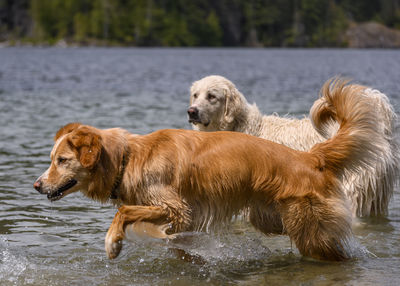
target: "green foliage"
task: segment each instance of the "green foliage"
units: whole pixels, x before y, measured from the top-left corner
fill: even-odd
[[[340,45],[340,35],[344,32],[347,27],[347,21],[343,9],[332,0],[303,0],[301,8],[303,22],[305,26],[305,34],[309,37],[307,42],[309,46],[336,46]]]
[[[268,46],[343,46],[343,36],[350,22],[378,21],[390,27],[400,28],[400,0],[229,0],[101,0],[28,0],[10,1],[0,0],[0,40],[10,35],[29,38],[34,42],[43,42],[54,43],[61,39],[82,44],[112,44],[142,46],[239,46],[247,45]],[[28,19],[23,22],[17,19]]]

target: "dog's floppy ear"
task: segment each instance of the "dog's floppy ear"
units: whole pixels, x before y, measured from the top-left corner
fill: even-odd
[[[233,84],[229,84],[224,90],[225,96],[225,107],[223,119],[224,123],[227,124],[232,123],[237,115],[239,114],[242,108],[242,105],[246,104],[244,103],[242,99],[243,96],[237,89]]]
[[[86,168],[91,169],[95,166],[98,161],[99,161],[102,148],[101,136],[96,131],[84,126],[72,132],[70,139],[69,140],[70,144],[76,149],[81,165]]]
[[[83,124],[76,122],[73,123],[70,123],[64,126],[59,129],[54,137],[54,141],[56,141],[62,136],[66,134],[70,133],[76,129]]]

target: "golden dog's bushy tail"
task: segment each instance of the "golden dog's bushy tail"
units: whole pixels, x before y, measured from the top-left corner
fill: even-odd
[[[322,143],[315,145],[310,152],[316,155],[323,160],[325,168],[333,172],[335,176],[341,179],[346,170],[356,171],[365,168],[369,168],[377,161],[380,156],[385,156],[384,152],[381,152],[375,147],[389,144],[381,135],[379,122],[377,122],[378,115],[374,102],[368,97],[363,94],[365,87],[360,85],[353,84],[349,84],[347,80],[336,78],[326,82],[321,90],[321,100],[316,101],[311,109],[310,114],[312,120],[317,130],[323,134],[325,127],[335,120],[340,126],[335,136]]]
[[[309,152],[315,163],[314,189],[303,196],[297,196],[289,197],[281,201],[281,214],[284,227],[290,237],[296,244],[301,254],[318,259],[339,261],[351,258],[354,253],[354,243],[352,231],[352,217],[349,203],[344,193],[342,183],[347,170],[355,171],[362,168],[366,168],[381,155],[375,148],[377,139],[382,144],[386,144],[379,132],[379,128],[376,122],[376,112],[374,107],[368,99],[362,94],[363,86],[349,85],[347,80],[339,79],[334,79],[325,83],[321,91],[321,100],[317,101],[311,110],[311,116],[318,126],[322,126],[324,122],[335,121],[341,125],[334,137],[316,145]]]

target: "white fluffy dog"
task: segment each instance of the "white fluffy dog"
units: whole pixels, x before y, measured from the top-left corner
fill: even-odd
[[[314,145],[330,138],[338,128],[338,124],[334,122],[328,126],[320,124],[324,118],[319,118],[315,115],[317,110],[326,104],[326,100],[322,97],[316,101],[310,111],[310,118],[299,119],[285,118],[274,115],[262,115],[255,104],[250,105],[245,98],[238,90],[232,82],[221,76],[212,75],[195,82],[191,85],[190,106],[188,110],[189,120],[194,129],[202,131],[235,131],[249,134],[283,144],[294,149],[307,151]],[[353,215],[361,217],[375,215],[386,215],[388,211],[388,204],[399,176],[399,168],[400,156],[399,147],[394,137],[396,115],[386,95],[377,90],[362,86],[363,95],[370,98],[374,103],[379,111],[380,117],[375,120],[381,131],[381,135],[385,140],[386,144],[376,144],[376,151],[380,159],[369,163],[370,167],[348,171],[347,179],[344,183],[346,195],[351,201]],[[354,89],[361,86],[353,84]]]

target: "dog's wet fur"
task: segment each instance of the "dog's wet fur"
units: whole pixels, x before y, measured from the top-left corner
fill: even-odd
[[[133,135],[119,128],[103,130],[77,123],[71,123],[61,128],[56,135],[49,169],[34,183],[34,187],[51,200],[58,200],[71,193],[80,191],[89,198],[104,203],[110,201],[114,204],[120,206],[106,235],[105,246],[108,258],[116,258],[120,252],[127,230],[147,234],[152,237],[171,238],[178,232],[210,230],[230,221],[233,216],[245,210],[255,228],[266,234],[282,231],[290,237],[302,255],[316,259],[337,261],[346,260],[352,257],[351,243],[353,239],[350,207],[342,189],[342,180],[346,170],[352,170],[362,167],[378,155],[370,138],[380,140],[377,135],[375,107],[356,90],[349,88],[345,81],[335,80],[325,84],[321,92],[329,101],[313,111],[327,121],[333,119],[340,123],[340,128],[333,138],[316,145],[308,152],[297,151],[273,142],[238,132],[204,132],[185,130],[160,130],[147,135]]]
[[[300,151],[309,151],[315,144],[320,143],[332,137],[337,131],[339,124],[333,120],[329,125],[326,120],[322,119],[323,125],[319,124],[321,113],[314,112],[314,107],[317,111],[319,106],[328,104],[329,100],[322,96],[316,101],[310,112],[310,118],[297,119],[286,116],[282,117],[275,114],[271,115],[264,115],[260,112],[255,104],[249,104],[243,95],[232,82],[222,76],[211,75],[194,82],[190,89],[190,106],[187,111],[189,121],[195,130],[210,132],[211,131],[233,131],[240,132],[276,142]],[[389,203],[400,176],[400,148],[395,136],[395,124],[397,116],[387,96],[378,90],[352,83],[348,88],[358,92],[368,99],[375,107],[377,111],[375,124],[380,131],[377,135],[384,140],[384,144],[380,144],[381,140],[374,140],[376,152],[383,155],[372,160],[363,168],[351,171],[347,170],[344,192],[350,200],[352,211],[354,217],[382,216],[387,215]]]

